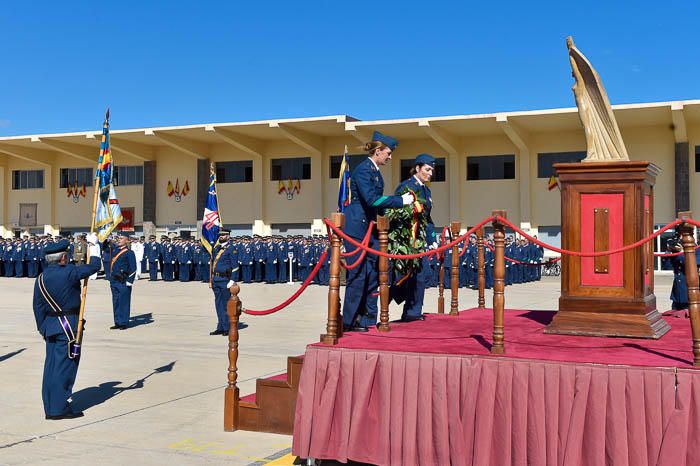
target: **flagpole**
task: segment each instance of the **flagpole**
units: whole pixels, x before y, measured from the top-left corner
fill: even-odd
[[[81,293],[81,302],[78,320],[78,326],[76,336],[76,344],[78,348],[77,354],[79,355],[81,350],[82,339],[84,331],[84,317],[89,277],[86,277],[83,282]],[[94,184],[94,194],[92,206],[91,223],[91,235],[95,232],[96,207],[99,193],[99,174],[96,169]],[[109,109],[107,109],[105,119],[105,124],[109,125]]]
[[[223,228],[223,222],[221,214],[221,210],[218,195],[218,191],[216,191],[216,181],[215,166],[214,162],[210,162],[210,174],[213,173],[214,175],[214,188],[216,193],[217,208],[220,226],[220,228]],[[210,290],[213,286],[213,281],[212,277],[213,271],[213,263],[214,257],[213,252],[215,247],[218,242],[218,234],[214,245],[211,245],[209,253],[210,255],[210,265],[209,276],[210,274],[209,283]]]

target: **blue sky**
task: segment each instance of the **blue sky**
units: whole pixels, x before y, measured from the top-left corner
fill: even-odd
[[[553,2],[331,1],[211,2],[207,1],[27,2],[5,1],[0,16],[0,136],[100,129],[105,107],[112,108],[112,129],[346,114],[362,119],[396,118],[552,108],[574,105],[565,39],[570,34],[599,72],[613,104],[700,98],[700,1],[629,2]]]

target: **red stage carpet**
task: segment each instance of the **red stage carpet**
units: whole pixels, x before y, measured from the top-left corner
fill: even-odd
[[[506,356],[489,357],[492,318],[490,311],[468,310],[458,317],[433,315],[424,322],[393,324],[391,333],[347,334],[336,348],[313,344],[307,348],[297,401],[293,453],[302,457],[346,459],[381,465],[516,465],[700,465],[700,373],[691,368],[692,354],[688,319],[667,318],[673,329],[659,341],[543,335],[542,330],[553,314],[545,312],[511,311],[506,313]]]

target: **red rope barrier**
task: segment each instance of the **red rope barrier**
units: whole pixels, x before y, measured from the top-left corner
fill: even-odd
[[[328,226],[339,236],[343,239],[356,246],[363,249],[371,254],[392,259],[415,259],[433,255],[449,249],[453,246],[462,242],[478,229],[493,219],[493,217],[488,217],[455,240],[438,248],[420,253],[404,255],[385,253],[365,246],[356,240],[350,237],[332,224],[327,218],[324,218],[324,222]]]
[[[558,248],[555,247],[542,242],[528,234],[504,218],[500,217],[496,220],[510,227],[516,232],[530,241],[545,248],[558,253],[580,257],[597,257],[615,254],[627,251],[638,247],[654,239],[659,236],[664,232],[678,225],[684,223],[680,220],[676,220],[668,224],[653,234],[632,244],[613,250],[586,253],[575,251],[570,251]]]
[[[542,266],[550,264],[557,262],[561,260],[561,256],[556,258],[553,258],[545,262],[529,263],[523,262],[509,257],[504,255],[504,259],[510,262],[521,265],[532,266]],[[484,243],[485,246],[492,251],[496,251],[494,247],[487,243]]]
[[[298,298],[308,286],[316,275],[324,261],[326,260],[329,251],[327,248],[319,259],[319,260],[315,267],[297,291],[289,298],[282,303],[272,308],[265,310],[242,309],[242,312],[249,315],[257,316],[268,315],[276,312],[286,307]]]
[[[370,239],[371,233],[376,222],[372,221],[371,220],[367,231],[362,241],[363,244],[366,245],[368,244]],[[347,252],[341,253],[341,257],[346,258],[346,257],[350,257],[356,255],[360,250],[361,249],[356,249],[351,252]],[[331,235],[329,230],[328,229],[329,241]]]

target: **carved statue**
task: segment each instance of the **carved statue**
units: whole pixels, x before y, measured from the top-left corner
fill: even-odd
[[[572,89],[574,93],[580,119],[584,127],[587,145],[587,157],[582,161],[586,162],[609,161],[628,161],[629,157],[618,126],[614,117],[611,106],[600,77],[583,54],[574,45],[573,39],[570,35],[567,39],[567,44],[572,70],[572,74],[576,81]]]

